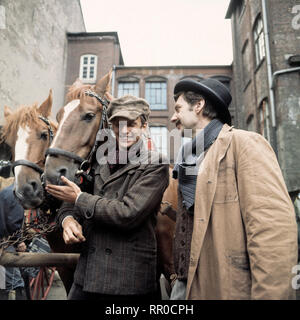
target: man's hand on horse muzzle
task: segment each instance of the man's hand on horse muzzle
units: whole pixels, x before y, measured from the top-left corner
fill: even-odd
[[[53,196],[60,200],[71,203],[75,203],[76,200],[81,191],[79,187],[73,182],[69,180],[65,177],[61,175],[61,179],[65,185],[58,185],[48,184],[47,182],[46,191],[49,193]]]

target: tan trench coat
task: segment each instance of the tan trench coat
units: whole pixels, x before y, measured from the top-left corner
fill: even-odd
[[[224,124],[218,138],[209,150],[199,169],[197,181],[194,218],[194,226],[191,247],[191,252],[187,286],[187,299],[295,299],[295,293],[291,285],[293,275],[292,267],[297,264],[297,230],[294,209],[275,155],[268,142],[259,134],[231,128]]]

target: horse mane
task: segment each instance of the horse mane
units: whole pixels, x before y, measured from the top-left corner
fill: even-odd
[[[6,140],[7,137],[13,132],[17,132],[20,126],[21,127],[25,127],[25,125],[31,127],[35,126],[39,124],[39,116],[41,115],[38,111],[38,104],[36,103],[31,106],[21,106],[14,112],[8,116],[6,117],[6,121],[1,130],[0,143]],[[57,125],[52,121],[50,119],[50,123],[52,127],[53,126],[55,130],[57,129]]]
[[[68,103],[69,102],[75,99],[80,99],[86,97],[85,92],[87,90],[93,89],[94,87],[94,85],[84,84],[80,84],[76,83],[69,87],[66,97]]]

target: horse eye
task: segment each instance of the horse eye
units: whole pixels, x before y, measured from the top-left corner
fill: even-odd
[[[92,120],[95,116],[95,114],[91,112],[88,113],[87,113],[83,116],[83,120],[88,121],[88,122]]]
[[[48,136],[48,133],[46,132],[42,132],[40,136],[42,138],[40,139],[47,140]]]

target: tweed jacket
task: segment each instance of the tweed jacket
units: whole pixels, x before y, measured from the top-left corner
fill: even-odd
[[[83,286],[83,291],[114,295],[123,295],[144,294],[154,292],[157,288],[157,248],[155,231],[156,217],[165,190],[169,182],[169,166],[164,164],[135,164],[127,164],[111,175],[108,164],[95,165],[94,195],[83,192],[77,200],[73,209],[66,205],[61,208],[58,219],[62,221],[65,216],[71,214],[83,225],[83,233],[87,240],[83,243],[83,247],[74,276],[74,282]]]
[[[193,229],[187,287],[187,299],[295,299],[295,291],[292,287],[292,279],[295,275],[292,270],[293,266],[297,264],[297,229],[294,209],[285,184],[281,171],[274,152],[270,145],[262,136],[257,133],[234,129],[225,124],[222,129],[217,139],[208,151],[199,169],[197,180]]]

